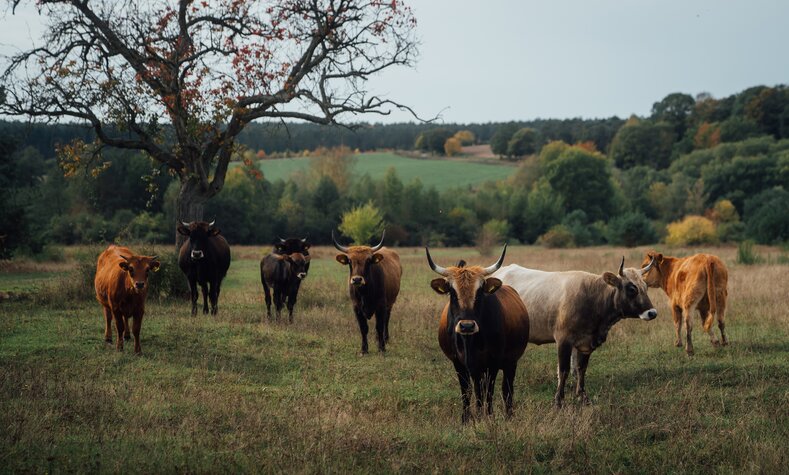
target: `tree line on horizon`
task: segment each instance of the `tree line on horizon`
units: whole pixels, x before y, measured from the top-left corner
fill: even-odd
[[[314,243],[326,243],[346,212],[369,206],[387,225],[388,241],[404,245],[481,245],[504,239],[555,246],[579,246],[605,244],[635,245],[663,241],[672,244],[701,244],[752,239],[761,243],[780,243],[789,240],[789,223],[784,214],[789,205],[789,91],[784,86],[759,86],[719,100],[707,95],[672,94],[654,104],[650,117],[550,120],[511,123],[431,125],[427,124],[363,124],[354,131],[308,124],[251,124],[238,138],[247,149],[235,157],[243,163],[229,171],[223,191],[206,204],[206,215],[219,218],[224,234],[235,244],[261,244],[279,236],[309,236]],[[49,125],[2,122],[0,128],[0,188],[5,256],[19,248],[35,254],[49,243],[71,244],[123,240],[170,242],[178,182],[141,153],[126,151],[107,151],[102,166],[91,170],[70,170],[66,177],[56,158],[55,147],[77,137],[90,140],[90,130],[74,124]],[[393,168],[383,178],[353,175],[354,149],[367,150],[386,148],[417,150],[443,156],[449,139],[472,143],[487,143],[506,160],[518,160],[517,170],[509,179],[472,188],[438,190],[425,187],[417,180],[404,184]],[[255,161],[275,153],[314,148],[310,168],[287,179],[270,182],[261,175]]]

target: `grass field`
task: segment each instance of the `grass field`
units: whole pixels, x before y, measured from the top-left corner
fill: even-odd
[[[504,179],[516,170],[512,164],[486,164],[463,160],[437,159],[418,159],[405,157],[386,152],[356,154],[357,160],[353,170],[355,176],[361,176],[367,173],[374,179],[381,179],[390,167],[394,167],[403,183],[408,183],[418,176],[426,187],[434,187],[439,190],[457,186],[475,185],[487,181]],[[258,161],[259,167],[270,182],[280,179],[286,180],[295,171],[305,169],[309,166],[310,157],[274,159]]]
[[[673,344],[673,327],[662,291],[650,291],[660,313],[655,321],[624,321],[613,328],[606,343],[592,356],[586,386],[594,404],[585,408],[571,401],[561,410],[551,408],[556,378],[555,345],[529,346],[520,363],[515,382],[515,416],[504,421],[500,402],[493,416],[461,427],[458,382],[436,341],[437,315],[446,300],[429,289],[430,273],[421,249],[400,249],[404,270],[401,295],[393,312],[388,353],[358,356],[359,335],[346,295],[347,270],[334,261],[334,249],[318,247],[292,325],[266,321],[257,264],[262,248],[234,248],[234,260],[220,299],[219,316],[190,316],[188,302],[149,302],[142,330],[142,357],[104,346],[101,310],[95,301],[68,301],[45,307],[29,301],[0,303],[0,472],[131,472],[135,473],[346,472],[727,473],[785,473],[789,457],[789,314],[786,308],[786,265],[739,266],[734,263],[735,248],[710,248],[730,266],[728,326],[729,347],[713,348],[694,321],[696,356],[689,358]],[[643,249],[604,248],[569,250],[516,247],[509,250],[506,261],[549,270],[615,271],[623,253],[630,265],[638,265]],[[496,258],[480,259],[472,249],[437,249],[433,257],[444,266],[461,258],[487,265]]]

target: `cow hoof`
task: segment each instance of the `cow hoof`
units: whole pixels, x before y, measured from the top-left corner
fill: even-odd
[[[711,340],[711,342],[712,346],[717,348],[721,346],[720,342],[716,340]]]
[[[728,346],[729,342],[727,340],[723,340],[721,343],[722,346]]]
[[[677,341],[675,344],[675,346],[679,348],[683,347],[683,345],[681,341]]]
[[[694,355],[694,350],[692,349],[687,349],[686,352],[687,356],[690,357]]]
[[[131,340],[131,336],[125,335],[123,339],[126,341],[130,341]]]

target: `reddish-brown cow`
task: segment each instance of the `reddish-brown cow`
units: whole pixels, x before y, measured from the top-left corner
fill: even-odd
[[[130,339],[129,332],[128,317],[134,318],[132,332],[134,336],[135,354],[141,354],[140,337],[140,332],[147,292],[147,279],[150,271],[158,271],[160,265],[157,256],[149,256],[135,255],[129,248],[111,245],[98,257],[96,275],[94,280],[97,301],[104,307],[105,325],[105,339],[106,343],[112,343],[111,325],[114,318],[118,336],[115,349],[122,352],[124,344],[124,339]]]
[[[698,310],[704,329],[709,335],[713,346],[726,345],[728,342],[724,332],[728,274],[725,264],[716,255],[700,254],[682,258],[670,257],[654,251],[648,251],[643,262],[648,262],[654,258],[656,264],[643,277],[649,287],[662,288],[669,297],[676,334],[676,347],[682,347],[681,328],[683,321],[686,329],[686,351],[689,356],[694,353],[691,335],[692,329],[692,313],[694,308]],[[715,317],[722,337],[719,343],[712,327]]]

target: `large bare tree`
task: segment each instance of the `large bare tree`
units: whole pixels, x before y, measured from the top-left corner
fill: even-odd
[[[38,0],[34,2],[48,23],[41,45],[8,58],[0,81],[5,97],[0,113],[50,120],[68,119],[85,122],[95,130],[96,143],[74,143],[61,149],[61,160],[65,168],[81,166],[106,146],[140,150],[168,168],[179,180],[178,220],[202,220],[204,203],[222,189],[236,137],[254,119],[302,120],[323,124],[335,124],[340,114],[387,113],[393,108],[410,109],[389,99],[368,93],[365,80],[391,66],[412,64],[416,53],[415,20],[411,10],[398,0]],[[13,9],[27,0],[5,0]]]

